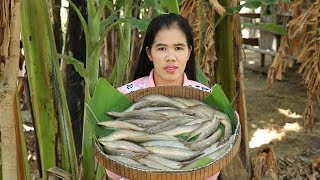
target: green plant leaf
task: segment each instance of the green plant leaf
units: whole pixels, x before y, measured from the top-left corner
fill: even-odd
[[[251,0],[253,1],[248,1],[241,6],[251,9],[256,9],[260,7],[262,3],[260,2],[262,1],[256,0]]]
[[[150,22],[150,20],[144,19],[138,19],[130,17],[128,17],[124,19],[128,20],[126,21],[129,23],[133,26],[137,28],[139,31],[143,33],[144,32],[145,32]]]
[[[178,1],[176,0],[160,0],[160,3],[161,7],[162,7],[168,11],[166,12],[179,13],[179,8]]]
[[[90,99],[86,106],[88,115],[88,120],[89,120],[93,130],[93,133],[98,137],[105,135],[106,135],[112,132],[111,130],[107,130],[104,128],[103,133],[101,128],[95,123],[102,121],[112,120],[113,118],[107,115],[106,112],[112,111],[116,111],[119,112],[124,110],[129,107],[131,103],[129,99],[110,84],[104,79],[100,78],[97,83],[95,87],[94,93],[92,99]]]
[[[192,163],[192,168],[196,168],[204,166],[211,163],[211,162],[214,160],[208,157],[204,157]]]
[[[89,28],[91,28],[91,32],[93,31],[97,31],[95,30],[98,29],[100,30],[99,26],[100,28],[101,26],[100,19],[101,19],[103,14],[103,10],[104,10],[108,0],[102,0],[99,4],[99,6],[97,11],[92,22],[92,26]],[[98,39],[98,37],[99,39],[98,34],[94,42],[96,42]]]
[[[196,77],[197,81],[207,86],[209,86],[209,84],[206,76],[201,69],[199,65],[198,61],[196,61]]]
[[[68,64],[72,64],[77,72],[78,72],[81,77],[85,78],[87,76],[87,72],[85,68],[84,67],[84,63],[70,56],[59,54],[58,53],[58,58],[61,59],[62,59]]]
[[[101,22],[100,25],[100,32],[102,32],[104,28],[117,20],[118,20],[118,16],[114,15],[116,14],[110,14],[112,15],[108,16],[108,18]]]
[[[270,5],[276,2],[274,1],[276,0],[260,0],[262,4],[266,5]]]
[[[154,9],[157,13],[161,14],[165,13],[165,12],[160,5],[158,0],[144,0],[144,3],[142,4],[142,8],[146,8],[150,7]]]
[[[285,35],[287,30],[286,29],[284,26],[275,24],[273,23],[244,23],[243,26],[243,28],[247,28],[263,30],[266,31],[271,32],[275,34],[282,35],[282,36]]]

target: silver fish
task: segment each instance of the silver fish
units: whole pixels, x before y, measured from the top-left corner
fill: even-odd
[[[99,138],[98,140],[101,141],[107,141],[124,140],[128,140],[134,142],[144,142],[154,140],[177,140],[177,138],[175,137],[164,135],[153,134],[149,134],[144,132],[130,130],[120,129],[107,136]]]
[[[192,125],[184,125],[178,126],[172,129],[160,132],[159,134],[169,135],[171,136],[175,136],[185,133],[189,133],[197,129],[198,127],[199,129],[200,124],[194,124]]]
[[[215,117],[213,117],[206,127],[202,128],[202,130],[200,134],[195,141],[200,141],[207,138],[209,136],[219,128],[220,123],[219,119],[218,121]],[[199,129],[201,129],[200,127]]]
[[[147,94],[149,95],[145,95],[139,98],[137,101],[143,101],[147,100],[152,101],[167,101],[168,103],[175,104],[175,106],[179,107],[180,108],[186,108],[187,106],[183,103],[176,101],[173,99],[169,97],[163,95],[157,94]]]
[[[180,148],[176,148],[163,146],[147,146],[149,147],[145,147],[145,148],[159,156],[172,160],[177,161],[185,161],[196,157],[203,153],[199,151],[193,151],[185,149]]]
[[[163,122],[163,120],[159,120],[145,119],[126,119],[128,120],[124,120],[124,121],[135,124],[136,125],[143,128],[147,128],[152,126],[161,122]]]
[[[135,130],[142,131],[145,129],[143,128],[142,128],[134,124],[128,122],[122,121],[112,120],[110,121],[103,121],[96,123],[99,125],[106,127],[121,129],[130,129]]]
[[[156,119],[154,118],[161,119],[166,119],[164,115],[156,112],[152,112],[140,110],[131,110],[133,111],[125,112],[114,112],[116,111],[107,112],[108,115],[119,118],[119,117],[132,118],[149,119]]]
[[[222,135],[222,131],[223,130],[219,129],[207,138],[201,141],[196,142],[192,142],[187,145],[190,149],[195,150],[202,150],[210,146],[214,143],[217,142]]]
[[[206,157],[212,159],[212,162],[217,160],[219,159],[227,152],[228,148],[229,147],[226,146],[222,147],[209,154],[208,155],[199,157],[189,162],[183,162],[183,164],[187,164],[185,166],[180,169],[186,170],[189,169],[193,169],[194,165],[195,167],[197,163],[202,160],[202,158]]]
[[[153,111],[153,112],[161,114],[166,116],[166,118],[171,119],[169,118],[184,117],[195,118],[196,112],[186,109],[169,109],[167,110],[157,110]]]
[[[152,168],[162,170],[169,171],[173,170],[172,169],[161,164],[152,160],[144,158],[142,158],[138,160],[137,161]]]
[[[232,127],[230,121],[226,119],[222,119],[221,122],[224,126],[224,136],[220,143],[223,143],[227,141],[230,137],[232,133]]]
[[[189,109],[196,112],[200,114],[202,114],[208,117],[213,117],[214,113],[214,109],[211,106],[204,104],[200,105],[193,106],[189,108],[187,109]]]
[[[138,166],[142,165],[142,164],[130,158],[124,156],[112,155],[108,155],[109,158],[117,162],[119,162],[130,165],[140,165]]]
[[[154,134],[162,131],[165,130],[176,127],[183,124],[187,123],[193,120],[194,119],[184,118],[174,118],[176,119],[172,119],[165,121],[164,121],[153,126],[145,130],[146,132]]]
[[[148,153],[150,152],[146,149],[134,143],[128,141],[120,140],[118,141],[100,141],[100,143],[106,147],[108,149],[131,150],[129,151],[135,152]]]
[[[205,105],[205,103],[199,100],[195,99],[182,98],[176,97],[171,98],[174,99],[176,101],[183,103],[188,106],[203,105]]]
[[[204,122],[203,123],[199,128],[192,132],[190,134],[188,138],[188,140],[189,140],[194,137],[194,136],[199,135],[196,140],[196,141],[200,141],[206,138],[207,137],[219,127],[220,121],[213,117],[211,120]]]
[[[179,141],[169,140],[158,140],[154,141],[150,141],[142,143],[140,144],[145,147],[150,146],[163,146],[174,147],[184,149],[189,149],[185,144]]]
[[[185,108],[188,106],[182,106],[182,105],[178,103],[173,100],[169,101],[165,99],[161,99],[161,100],[152,101],[148,100],[140,101],[134,103],[128,108],[124,111],[127,112],[129,111],[141,109],[147,107],[166,107],[181,108]]]
[[[146,156],[145,159],[148,159],[159,163],[160,164],[161,164],[172,169],[180,169],[182,167],[182,163],[180,162],[178,162],[171,160],[155,155],[150,154]]]
[[[147,153],[139,153],[133,152],[129,150],[124,150],[118,149],[108,148],[104,147],[104,152],[108,154],[109,155],[123,156],[129,158],[136,159],[141,158],[147,155]]]

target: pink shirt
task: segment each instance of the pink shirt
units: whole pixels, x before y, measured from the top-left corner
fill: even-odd
[[[135,80],[118,88],[117,88],[121,93],[125,94],[142,89],[150,87],[155,87],[155,85],[153,77],[153,70],[152,70],[149,75]],[[211,92],[211,89],[200,83],[192,80],[189,80],[186,75],[184,73],[183,86],[188,86],[196,88],[204,91]]]
[[[142,89],[150,87],[155,87],[155,85],[153,77],[153,69],[148,76],[146,76],[133,81],[118,88],[117,88],[121,93],[125,94]],[[211,89],[200,83],[192,80],[189,80],[186,75],[185,73],[184,75],[183,86],[188,86],[196,88],[204,91],[211,92]],[[111,179],[116,180],[129,180],[127,179],[122,177],[106,169],[107,174]],[[206,179],[207,180],[216,180],[220,172],[219,172]]]

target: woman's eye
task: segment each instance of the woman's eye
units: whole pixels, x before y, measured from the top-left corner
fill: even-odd
[[[159,49],[158,47],[158,51],[164,51],[166,49],[164,47],[160,47]]]
[[[176,47],[176,50],[183,50],[183,47]]]

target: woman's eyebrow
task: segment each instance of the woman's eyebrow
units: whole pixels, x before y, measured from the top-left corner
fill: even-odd
[[[174,46],[186,46],[186,44],[184,43],[176,43],[178,44],[174,44]]]
[[[155,45],[156,47],[163,46],[168,46],[168,45],[163,43],[159,43]],[[174,44],[174,46],[186,46],[186,44],[184,43],[178,43]]]
[[[167,44],[159,43],[155,45],[156,47],[161,46],[167,46]]]

